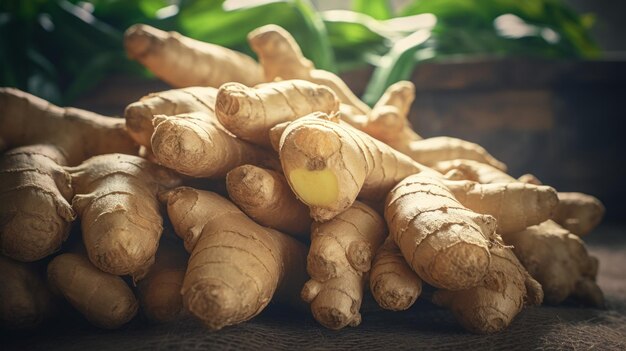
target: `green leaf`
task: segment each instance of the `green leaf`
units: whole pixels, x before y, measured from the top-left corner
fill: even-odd
[[[368,15],[375,19],[382,20],[388,19],[393,17],[393,12],[389,0],[352,0],[352,10],[358,12]]]
[[[395,82],[409,78],[416,64],[416,55],[422,50],[420,60],[432,55],[426,41],[431,38],[431,32],[428,30],[419,30],[403,39],[396,42],[387,55],[383,56],[374,71],[371,79],[367,87],[363,98],[366,103],[373,105],[382,95],[387,88]]]

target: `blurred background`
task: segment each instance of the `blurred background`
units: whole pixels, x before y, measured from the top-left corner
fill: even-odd
[[[626,193],[620,179],[624,169],[624,127],[626,92],[626,24],[623,18],[626,8],[624,1],[598,0],[284,0],[90,0],[0,0],[0,86],[14,86],[62,105],[73,105],[112,115],[121,115],[125,106],[150,92],[169,89],[138,64],[127,59],[122,44],[124,30],[134,23],[146,23],[165,30],[174,30],[193,38],[222,45],[251,54],[245,39],[250,30],[268,23],[280,24],[291,32],[316,67],[339,73],[353,90],[372,105],[387,87],[398,80],[407,79],[415,82],[417,94],[410,118],[418,133],[424,137],[448,135],[479,143],[509,166],[510,173],[516,177],[528,172],[561,191],[581,191],[599,197],[607,207],[607,221],[624,223],[626,207],[621,199]]]

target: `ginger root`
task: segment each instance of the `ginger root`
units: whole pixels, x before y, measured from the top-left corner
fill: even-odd
[[[369,106],[362,102],[338,76],[328,71],[316,69],[311,61],[304,57],[300,48],[290,33],[279,26],[271,24],[256,29],[248,34],[248,43],[258,56],[264,71],[266,81],[270,82],[276,80],[300,79],[326,86],[333,90],[341,102],[352,106],[358,113],[367,114],[370,110]]]
[[[491,260],[487,273],[478,286],[463,290],[456,291],[440,290],[436,291],[433,296],[433,302],[451,309],[458,321],[467,329],[476,333],[495,333],[506,328],[525,305],[540,305],[543,298],[543,292],[540,284],[531,277],[518,260],[510,249],[502,245],[498,238],[498,242],[490,248]]]
[[[166,32],[144,24],[136,24],[127,29],[124,36],[124,46],[129,57],[140,62],[158,77],[174,87],[207,86],[217,88],[227,82],[240,82],[249,86],[264,82],[263,68],[249,56],[224,47],[191,39],[176,32]]]
[[[415,174],[404,179],[391,190],[386,200],[385,218],[389,227],[389,235],[399,247],[405,259],[422,280],[438,288],[449,290],[462,290],[476,286],[483,280],[491,260],[489,251],[490,243],[495,232],[496,222],[494,218],[488,215],[481,215],[473,212],[460,204],[438,177],[422,174]]]
[[[159,163],[180,173],[194,177],[213,178],[223,178],[231,169],[244,164],[271,166],[276,163],[274,155],[234,136],[223,127],[213,113],[199,112],[173,116],[157,115],[154,120],[155,129],[151,141],[152,150],[155,158]]]
[[[185,247],[192,252],[182,288],[184,306],[210,329],[215,330],[243,322],[259,314],[267,305],[275,294],[285,298],[297,296],[306,276],[305,269],[306,247],[294,239],[277,231],[260,226],[251,220],[232,203],[214,193],[182,187],[166,193],[162,196],[167,202],[168,213],[176,232],[185,242]]]
[[[520,232],[503,235],[505,243],[513,246],[513,251],[528,271],[543,287],[546,302],[550,304],[558,304],[571,296],[588,305],[596,307],[604,307],[604,298],[601,290],[595,281],[598,267],[597,259],[589,255],[582,240],[553,221],[549,220],[538,225],[532,226]]]
[[[154,261],[154,257],[162,231],[162,218],[160,214],[157,193],[162,189],[176,186],[180,181],[178,177],[168,170],[139,157],[120,154],[108,154],[91,158],[79,166],[68,168],[77,195],[73,199],[72,205],[80,217],[85,247],[91,262],[100,269],[111,274],[120,275],[132,274],[135,279],[142,278]]]
[[[391,237],[387,237],[384,243],[378,250],[372,262],[372,266],[369,279],[370,289],[374,298],[381,307],[388,310],[398,311],[405,310],[412,306],[422,291],[422,281],[417,274],[413,271],[404,258],[397,245]]]
[[[302,298],[311,305],[312,314],[317,321],[328,328],[338,330],[348,325],[357,326],[361,321],[361,316],[359,312],[363,296],[364,285],[367,277],[375,251],[383,242],[385,235],[385,224],[383,219],[371,208],[357,201],[348,209],[326,223],[312,223],[311,244],[307,260],[307,270],[311,278],[305,285],[302,291]]]
[[[168,322],[174,320],[182,314],[184,310],[182,301],[181,290],[187,265],[188,256],[178,239],[176,243],[171,239],[167,239],[163,236],[156,255],[155,263],[150,269],[149,273],[138,283],[138,294],[143,312],[150,321],[159,323]]]
[[[193,112],[201,112],[214,113],[215,101],[217,94],[217,89],[209,87],[187,87],[189,88],[176,89],[154,93],[148,95],[143,97],[138,101],[130,104],[126,107],[124,114],[129,135],[139,144],[147,148],[151,148],[151,139],[154,132],[153,120],[155,115],[175,115]]]
[[[507,245],[513,245],[513,251],[531,275],[535,279],[542,285],[546,303],[558,304],[564,301],[568,296],[572,296],[587,304],[594,306],[602,306],[604,301],[602,292],[595,282],[595,278],[597,267],[597,260],[589,256],[582,241],[551,220],[546,220],[517,232],[503,232],[502,237]],[[459,160],[448,163],[440,163],[436,167],[439,171],[446,172],[455,169],[460,171],[462,177],[482,182],[501,182],[488,185],[497,187],[510,186],[520,187],[522,183],[517,182],[514,178],[490,166],[466,160]],[[526,202],[535,206],[518,209],[512,213],[524,213],[520,218],[528,217],[528,213],[532,213],[534,209],[555,201],[553,199]],[[483,205],[482,211],[493,212],[493,210],[486,210]],[[535,186],[528,184],[523,184],[527,186]]]
[[[600,223],[604,215],[605,209],[603,205],[598,199],[593,196],[576,192],[558,192],[559,203],[552,218],[553,220],[572,233],[582,237],[588,234]]]
[[[88,259],[80,255],[71,253],[65,253],[54,258],[48,265],[48,280],[53,287],[60,292],[71,305],[75,308],[89,321],[96,326],[107,329],[116,329],[127,323],[136,315],[138,308],[137,300],[129,287],[120,277],[101,271],[90,263]]]
[[[34,261],[45,257],[57,250],[65,239],[71,222],[75,216],[68,203],[72,195],[68,176],[60,166],[77,164],[94,155],[116,152],[136,154],[137,148],[127,134],[122,120],[102,116],[79,109],[58,107],[30,94],[11,88],[0,88],[0,138],[4,147],[15,149],[3,155],[0,166],[0,251],[7,256],[20,261]]]
[[[503,234],[517,232],[530,226],[538,224],[550,219],[554,210],[558,204],[557,192],[552,187],[520,183],[504,183],[484,184],[468,181],[455,181],[447,180],[443,181],[462,205],[478,213],[491,215],[496,218],[498,232]]]
[[[339,102],[335,94],[329,88],[302,80],[289,80],[263,84],[253,88],[237,83],[228,83],[220,87],[215,106],[217,117],[223,126],[235,135],[240,138],[258,145],[269,146],[270,142],[268,133],[270,129],[277,124],[284,122],[291,121],[314,112],[333,113],[339,111]]]
[[[0,255],[0,289],[0,328],[18,330],[31,329],[39,325],[46,319],[52,315],[54,310],[53,297],[44,280],[40,277],[34,264],[29,264],[15,261]]]
[[[397,182],[409,175],[423,171],[436,173],[417,163],[386,145],[344,123],[341,123],[322,113],[314,113],[290,123],[283,131],[279,147],[279,154],[283,170],[290,186],[299,199],[309,206],[313,219],[317,221],[329,220],[352,205],[358,195],[367,200],[381,200]]]
[[[303,239],[308,239],[312,220],[308,213],[308,207],[297,199],[289,187],[284,176],[277,172],[250,165],[244,165],[231,170],[226,177],[226,186],[230,198],[243,212],[260,224],[294,236]]]

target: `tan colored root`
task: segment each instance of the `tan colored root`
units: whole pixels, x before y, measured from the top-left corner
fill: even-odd
[[[271,146],[274,151],[279,152],[280,150],[280,142],[283,133],[291,122],[284,122],[276,125],[269,130],[269,138]]]
[[[308,205],[311,210],[311,216],[317,221],[329,220],[352,205],[359,194],[363,199],[374,200],[381,200],[395,184],[406,176],[424,171],[433,172],[386,145],[344,123],[339,123],[323,113],[315,113],[290,123],[282,134],[279,154],[284,173],[292,189],[299,199]]]
[[[293,120],[317,111],[329,114],[339,111],[339,102],[335,94],[329,88],[302,80],[288,80],[263,84],[253,88],[249,88],[239,83],[227,83],[220,88],[216,103],[216,115],[224,127],[241,139],[263,146],[270,146],[269,133],[270,128],[280,123]]]
[[[247,55],[216,45],[195,40],[184,36],[176,32],[166,32],[144,24],[136,24],[127,29],[124,36],[124,46],[129,57],[140,62],[157,76],[174,87],[206,86],[217,88],[227,82],[238,82],[251,86],[263,82],[263,71],[260,65]]]
[[[410,142],[409,144],[403,145],[391,143],[390,145],[400,151],[406,154],[416,161],[428,166],[431,166],[438,162],[459,159],[465,159],[472,160],[487,164],[505,172],[507,168],[505,164],[495,158],[490,154],[480,145],[467,141],[461,139],[444,136],[439,136]]]
[[[532,174],[524,174],[518,178],[518,181],[524,183],[532,184],[537,185],[543,185],[543,184],[537,177]]]
[[[56,257],[48,264],[48,280],[53,287],[59,291],[68,301],[73,306],[88,320],[96,326],[107,329],[116,329],[127,323],[136,315],[138,308],[138,303],[130,288],[120,277],[101,271],[91,264],[86,258],[76,254],[66,253]]]
[[[250,165],[244,165],[231,170],[226,177],[226,184],[229,196],[238,207],[250,217],[263,226],[270,227],[302,239],[308,239],[312,221],[309,215],[308,207],[297,199],[291,190],[284,176],[277,172]]]
[[[0,88],[0,140],[4,148],[17,148],[4,155],[0,162],[0,250],[8,256],[21,261],[34,261],[42,258],[57,250],[66,237],[70,223],[75,217],[67,201],[72,197],[69,178],[60,166],[77,164],[86,158],[99,154],[114,152],[135,153],[136,147],[125,131],[122,120],[102,116],[79,109],[58,107],[30,94],[11,88]]]
[[[499,332],[507,327],[526,304],[531,305],[537,305],[541,304],[543,297],[542,289],[538,282],[531,278],[510,249],[497,243],[490,249],[491,259],[487,274],[478,286],[465,290],[456,291],[438,290],[433,294],[433,302],[451,309],[458,321],[467,329],[473,332],[482,334]]]
[[[324,282],[330,279],[342,276],[348,271],[354,271],[360,274],[370,272],[371,262],[377,249],[383,242],[386,230],[383,218],[371,208],[356,200],[350,208],[335,217],[331,220],[323,223],[314,222],[311,228],[311,244],[307,260],[307,270],[310,276],[317,281]]]
[[[79,166],[68,168],[76,193],[72,205],[80,217],[85,247],[91,261],[98,268],[106,272],[117,275],[131,274],[136,279],[140,279],[152,265],[162,231],[162,218],[159,211],[157,192],[164,188],[176,186],[180,180],[172,172],[136,156],[117,154],[109,154],[91,158]]]
[[[552,214],[558,203],[557,193],[553,188],[546,186],[538,186],[516,182],[512,183],[481,184],[469,181],[453,181],[447,180],[443,181],[460,203],[475,212],[490,215],[496,218],[498,226],[498,232],[503,234],[517,232],[529,226],[539,224],[551,218]]]
[[[259,61],[263,67],[266,81],[294,79],[302,79],[318,84],[327,86],[335,92],[340,101],[351,106],[360,114],[368,114],[370,110],[369,106],[362,102],[339,77],[332,73],[324,70],[315,69],[313,63],[304,57],[300,48],[290,33],[276,25],[266,25],[249,33],[248,40],[251,47],[259,57]]]
[[[364,285],[375,252],[382,243],[386,233],[385,223],[382,217],[369,207],[357,201],[350,208],[326,223],[312,223],[311,244],[307,260],[307,270],[311,278],[305,285],[301,292],[303,300],[311,304],[311,310],[314,317],[318,322],[328,328],[338,330],[348,325],[356,326],[361,322],[360,307],[362,302]]]
[[[341,276],[322,282],[315,280],[309,280],[304,286],[302,290],[302,299],[311,304],[311,310],[314,318],[321,324],[327,328],[335,330],[341,329],[347,326],[358,326],[361,322],[361,315],[359,311],[361,306],[366,277],[354,271],[347,271]]]
[[[172,321],[178,318],[184,311],[181,293],[180,292],[182,287],[187,265],[188,256],[180,244],[169,240],[162,239],[156,255],[155,263],[151,268],[147,276],[138,284],[139,298],[143,312],[150,321],[160,323]]]
[[[410,81],[400,81],[390,86],[376,104],[367,118],[367,122],[360,129],[366,133],[383,142],[394,147],[394,145],[407,145],[414,141],[423,139],[418,134],[414,132],[408,118],[410,108],[415,96],[415,86]]]
[[[410,267],[392,238],[388,237],[383,244],[378,250],[372,262],[372,266],[369,279],[370,289],[374,298],[382,308],[395,311],[405,310],[412,306],[422,291],[422,281],[419,277]]]
[[[390,237],[395,241],[409,265],[424,281],[436,287],[449,290],[461,290],[475,286],[485,277],[490,261],[489,246],[496,227],[495,219],[491,216],[476,214],[459,203],[450,191],[437,177],[417,173],[403,180],[391,190],[386,201],[385,218],[389,227]]]
[[[116,152],[136,155],[137,147],[127,133],[122,119],[110,118],[87,111],[74,108],[65,108],[59,107],[37,97],[13,88],[0,88],[0,138],[8,149],[24,145],[43,144],[48,144],[56,146],[64,157],[58,163],[62,165],[76,165],[88,158],[97,155]]]
[[[276,163],[275,158],[272,154],[253,145],[235,137],[221,125],[213,114],[201,112],[170,116],[159,115],[154,118],[155,129],[151,142],[153,153],[159,163],[180,173],[195,177],[212,178],[222,178],[232,169],[243,164],[268,165]]]
[[[0,256],[0,307],[0,328],[14,330],[32,329],[39,325],[53,314],[54,309],[53,304],[53,298],[45,282],[39,275],[35,266],[15,261],[5,257]]]
[[[592,306],[601,307],[605,304],[602,292],[595,282],[598,261],[589,255],[582,240],[550,219],[538,225],[530,227],[520,232],[503,235],[505,243],[513,246],[513,251],[528,271],[543,287],[546,302],[550,304],[558,304],[571,296],[576,298]]]
[[[192,251],[182,289],[184,306],[210,329],[214,330],[246,321],[261,312],[270,301],[275,293],[284,297],[297,296],[306,276],[304,260],[306,248],[294,239],[279,232],[261,226],[252,221],[232,203],[216,194],[183,187],[162,195],[167,202],[168,213],[178,235],[184,239],[186,247]]]
[[[590,233],[601,221],[604,215],[605,209],[603,205],[598,199],[593,196],[576,192],[559,192],[558,196],[559,200],[559,204],[556,209],[552,218],[556,222],[571,232],[581,237]]]
[[[483,184],[504,183],[510,183],[517,182],[517,180],[503,171],[487,164],[476,161],[464,159],[459,159],[455,160],[437,162],[431,167],[443,174],[445,174],[453,170],[461,173],[459,180],[469,180]],[[542,185],[529,182],[521,182],[533,185]]]
[[[176,89],[154,93],[143,97],[138,101],[130,104],[126,107],[124,115],[126,120],[126,125],[129,135],[139,144],[147,148],[151,148],[151,138],[154,131],[153,120],[155,115],[169,115],[169,116],[193,112],[201,112],[214,113],[215,99],[217,95],[217,89],[209,87],[188,87],[190,88]]]
[[[32,262],[43,258],[57,251],[68,235],[71,223],[76,216],[68,202],[73,195],[69,176],[58,163],[64,159],[59,150],[52,145],[31,145],[10,150],[0,157],[0,247],[3,254],[19,261]]]

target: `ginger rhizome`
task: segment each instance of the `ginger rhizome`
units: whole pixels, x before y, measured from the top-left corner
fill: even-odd
[[[270,166],[277,163],[273,154],[234,136],[221,125],[213,113],[201,112],[194,112],[172,116],[159,115],[155,117],[154,122],[155,129],[151,141],[152,150],[155,158],[159,163],[180,173],[194,177],[213,178],[223,178],[229,170],[241,165],[248,164]]]
[[[76,193],[72,204],[81,219],[84,244],[90,260],[98,269],[117,275],[131,274],[136,278],[141,278],[153,262],[162,230],[162,222],[157,194],[160,190],[178,185],[179,181],[178,177],[168,170],[139,157],[120,154],[109,154],[94,157],[75,167],[68,168]]]
[[[543,288],[546,303],[558,304],[564,301],[567,297],[572,296],[587,304],[594,306],[602,306],[604,302],[602,291],[595,282],[595,277],[597,273],[597,260],[589,255],[582,241],[552,220],[546,220],[516,232],[502,232],[502,238],[507,245],[512,245],[515,254],[533,278],[537,280]],[[529,184],[518,183],[516,179],[490,166],[466,160],[460,160],[447,163],[442,163],[435,167],[444,173],[455,169],[459,171],[458,176],[482,182],[500,182],[483,186],[510,187],[533,186]],[[525,212],[520,217],[527,218],[533,208],[545,207],[547,203],[553,204],[553,199],[545,200],[530,201],[522,208],[511,214]],[[492,213],[494,209],[485,211]]]
[[[270,82],[279,79],[285,80],[292,79],[300,79],[326,86],[333,90],[341,102],[350,106],[360,114],[367,114],[370,110],[369,106],[362,102],[338,76],[325,70],[316,69],[311,61],[304,57],[300,48],[290,33],[276,25],[267,25],[256,29],[248,34],[248,41],[251,47],[258,56],[264,71],[266,81]]]
[[[552,218],[552,219],[566,229],[572,233],[582,237],[588,234],[600,223],[604,215],[605,209],[602,203],[596,198],[590,195],[576,192],[558,192],[559,203]]]
[[[96,155],[114,152],[134,154],[137,148],[127,134],[122,120],[101,116],[91,112],[72,108],[61,108],[39,98],[13,88],[0,88],[0,144],[7,148],[16,148],[2,156],[0,168],[0,249],[3,254],[20,261],[34,261],[47,256],[58,249],[67,236],[70,224],[75,216],[68,203],[72,195],[68,175],[58,166],[78,164],[87,158]]]
[[[249,86],[264,82],[263,68],[249,56],[224,47],[191,39],[176,32],[166,32],[144,24],[136,24],[127,29],[124,38],[124,46],[129,57],[141,63],[162,80],[175,87],[206,86],[217,88],[221,85],[228,82],[240,82]]]
[[[306,276],[305,269],[306,247],[294,239],[277,231],[256,224],[229,201],[214,193],[181,187],[162,195],[167,202],[168,213],[177,234],[185,240],[185,246],[191,253],[182,289],[184,307],[210,329],[215,330],[246,321],[260,313],[267,305],[275,294],[285,298],[297,296]]]
[[[328,220],[350,207],[358,195],[367,200],[382,200],[392,187],[399,181],[409,175],[425,171],[436,173],[417,163],[386,145],[344,123],[335,120],[322,113],[315,113],[289,123],[282,134],[279,151],[283,171],[292,189],[299,199],[310,207],[312,217],[318,221]]]
[[[151,148],[151,139],[154,132],[153,120],[155,115],[175,115],[193,112],[201,112],[214,113],[215,101],[217,94],[217,89],[209,87],[187,87],[189,88],[175,89],[150,94],[127,106],[124,114],[129,135],[139,144],[147,148]]]
[[[487,214],[496,218],[498,232],[503,234],[517,232],[530,226],[538,224],[550,219],[554,210],[558,204],[557,192],[552,187],[520,183],[505,183],[483,184],[470,181],[448,181],[444,183],[452,192],[458,201],[466,207],[478,213]]]
[[[231,170],[226,177],[226,186],[230,198],[243,212],[260,224],[303,239],[308,239],[312,220],[309,215],[308,207],[297,199],[291,190],[284,176],[277,172],[250,165],[244,165]]]
[[[181,293],[182,286],[187,266],[188,255],[185,251],[180,240],[168,239],[162,238],[156,255],[155,263],[150,269],[149,273],[138,284],[138,292],[139,298],[143,312],[150,321],[163,323],[173,321],[183,314],[184,310]]]
[[[475,213],[460,204],[438,177],[424,174],[417,174],[408,177],[396,185],[390,192],[386,201],[385,218],[389,227],[389,235],[399,247],[405,259],[422,280],[438,288],[449,290],[458,290],[470,288],[479,284],[487,272],[490,261],[489,246],[495,232],[496,222],[493,217]]]
[[[422,281],[419,277],[411,268],[406,261],[397,245],[391,237],[387,237],[383,245],[379,247],[373,260],[369,278],[370,289],[379,306],[385,309],[397,311],[405,310],[412,306],[422,291]]]
[[[361,316],[359,312],[363,296],[364,287],[374,254],[385,238],[386,230],[383,218],[372,209],[357,201],[348,209],[332,219],[324,223],[313,223],[311,233],[311,244],[307,260],[307,270],[311,278],[302,289],[302,298],[311,304],[311,310],[315,319],[327,328],[334,329],[340,329],[348,325],[357,326],[361,321]]]
[[[5,329],[20,330],[31,329],[39,325],[47,318],[52,316],[54,309],[54,303],[52,295],[45,282],[39,274],[36,264],[19,262],[0,255],[0,306],[0,328]]]
[[[102,271],[97,268],[86,258],[78,254],[70,253],[65,253],[54,258],[48,265],[48,280],[53,287],[63,295],[65,299],[89,321],[96,326],[107,329],[113,329],[118,328],[130,321],[136,315],[138,308],[138,303],[130,287],[119,277]]]
[[[476,333],[492,333],[500,331],[508,326],[525,305],[540,305],[544,296],[541,285],[530,276],[509,248],[504,246],[498,238],[496,243],[490,248],[491,260],[487,273],[479,285],[468,289],[456,291],[440,290],[436,291],[433,296],[433,302],[451,309],[458,321],[467,329]]]
[[[595,281],[598,267],[597,259],[589,255],[582,240],[553,221],[549,220],[538,225],[530,227],[520,232],[503,235],[503,239],[508,245],[512,245],[516,255],[529,272],[543,287],[546,302],[552,304],[558,304],[571,296],[585,304],[596,307],[604,307],[604,298],[601,290]]]
[[[284,122],[291,121],[314,112],[333,113],[339,111],[339,102],[335,94],[328,87],[301,80],[288,80],[262,84],[252,89],[238,83],[228,83],[220,87],[215,106],[216,114],[222,125],[239,138],[266,147],[270,146],[269,130],[277,124]]]

